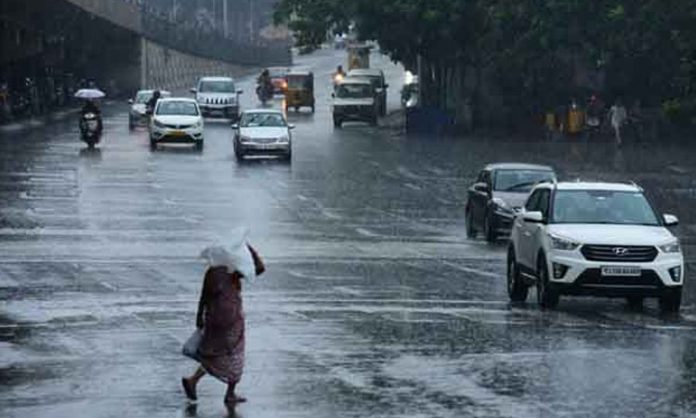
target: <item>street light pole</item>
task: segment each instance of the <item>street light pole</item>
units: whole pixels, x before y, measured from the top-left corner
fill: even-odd
[[[223,28],[224,38],[228,38],[229,34],[228,29],[228,0],[221,0],[223,3]]]

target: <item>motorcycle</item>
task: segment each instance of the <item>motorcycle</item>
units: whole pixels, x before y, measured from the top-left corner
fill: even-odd
[[[272,84],[266,85],[261,85],[261,84],[257,86],[256,91],[259,100],[262,104],[262,106],[266,106],[268,101],[270,101],[273,97],[273,88]]]
[[[100,117],[96,113],[88,112],[83,114],[81,118],[81,140],[87,144],[89,148],[93,148],[96,144],[100,142],[101,137],[100,122]]]

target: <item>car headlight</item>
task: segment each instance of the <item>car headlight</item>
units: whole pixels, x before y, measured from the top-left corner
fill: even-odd
[[[194,128],[202,128],[203,126],[203,122],[202,120],[198,120],[194,125]]]
[[[158,128],[165,128],[165,125],[161,122],[155,119],[153,121],[154,126]]]
[[[496,211],[513,214],[513,210],[505,201],[497,197],[492,199],[492,202],[494,210]]]
[[[680,253],[681,249],[680,245],[678,241],[675,241],[659,246],[660,251],[664,253]]]
[[[290,141],[289,136],[282,136],[278,138],[278,142],[283,142],[285,143]]]
[[[566,238],[551,234],[548,235],[551,241],[551,247],[557,250],[572,251],[578,248],[581,244]]]
[[[240,142],[250,142],[251,140],[251,138],[247,136],[240,136]]]

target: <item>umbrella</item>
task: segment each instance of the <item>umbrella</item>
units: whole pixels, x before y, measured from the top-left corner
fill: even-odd
[[[105,97],[105,93],[100,90],[96,89],[80,89],[75,93],[75,97],[77,98],[84,99],[99,99]]]

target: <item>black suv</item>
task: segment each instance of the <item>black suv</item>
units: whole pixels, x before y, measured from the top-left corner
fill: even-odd
[[[480,172],[476,181],[469,189],[466,207],[466,230],[468,238],[475,238],[479,231],[483,231],[485,237],[488,242],[494,242],[501,236],[509,236],[515,214],[523,205],[533,186],[541,182],[557,180],[553,168],[547,166],[516,163],[498,163],[488,165]]]

